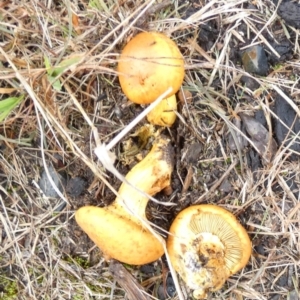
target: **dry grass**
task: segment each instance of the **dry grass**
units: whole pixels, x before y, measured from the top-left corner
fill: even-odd
[[[24,96],[23,100],[0,125],[1,150],[0,155],[0,299],[125,299],[124,290],[117,285],[100,253],[77,227],[73,217],[75,209],[88,203],[99,204],[100,199],[112,199],[111,189],[118,188],[119,182],[114,178],[110,178],[93,154],[94,144],[91,124],[97,128],[101,142],[107,143],[137,115],[138,107],[128,103],[121,91],[115,70],[118,54],[126,42],[140,30],[158,30],[170,35],[179,44],[186,61],[186,75],[183,88],[191,91],[194,96],[193,102],[182,105],[176,129],[170,132],[178,147],[178,137],[184,137],[184,148],[177,152],[176,187],[172,198],[179,203],[174,212],[162,206],[153,216],[169,226],[168,211],[173,214],[188,205],[203,202],[216,203],[235,213],[246,226],[254,245],[251,260],[244,270],[230,278],[222,290],[212,295],[213,299],[296,299],[300,289],[300,244],[299,237],[300,203],[298,197],[300,176],[299,159],[292,161],[288,159],[291,152],[287,147],[280,147],[273,160],[254,173],[248,166],[244,150],[237,153],[230,151],[224,141],[229,126],[235,132],[232,119],[238,111],[255,112],[262,107],[268,121],[272,113],[269,107],[273,96],[272,92],[283,93],[299,115],[299,77],[300,73],[298,31],[287,26],[276,14],[276,7],[270,0],[256,0],[247,8],[248,1],[226,0],[199,1],[194,3],[194,9],[188,17],[182,18],[188,7],[188,2],[177,0],[153,12],[154,1],[134,1],[4,0],[0,4],[0,91],[2,100],[12,96]],[[275,36],[291,36],[294,58],[282,62],[266,77],[255,78],[260,88],[252,92],[238,82],[245,73],[239,64],[231,61],[230,50],[235,47],[245,48],[253,44],[261,44],[276,57],[277,52],[265,37],[266,31]],[[83,197],[76,199],[61,194],[60,200],[46,199],[36,186],[41,169],[50,164],[57,164],[58,160],[64,163],[62,169],[72,176],[82,175],[89,178],[87,191]],[[181,159],[189,145],[196,140],[202,145],[201,155],[195,165],[191,186],[188,192],[181,194],[182,185],[185,181],[186,167]],[[156,272],[147,278],[138,268],[130,268],[131,272],[157,300],[156,288],[163,280],[165,272],[160,272],[161,262],[157,262]],[[206,50],[196,40],[203,24],[217,24],[215,42]],[[225,174],[233,188],[228,194],[222,193],[219,189]],[[298,194],[291,190],[290,177],[294,181]],[[63,201],[68,205],[61,211],[56,211]],[[273,29],[275,23],[280,25],[277,33]],[[144,14],[152,6],[151,14]],[[244,32],[237,30],[243,24]],[[127,169],[119,163],[118,168]],[[299,137],[296,131],[294,141]]]

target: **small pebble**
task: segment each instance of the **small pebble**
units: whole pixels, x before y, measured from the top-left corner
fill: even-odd
[[[59,197],[57,193],[50,182],[46,172],[44,169],[41,174],[41,177],[38,184],[41,189],[45,195],[46,197],[57,198]],[[66,178],[61,175],[62,174],[57,173],[55,169],[51,166],[48,166],[48,168],[49,174],[56,186],[60,192],[63,192],[64,188],[66,184]]]
[[[79,177],[74,177],[69,180],[66,188],[66,192],[72,197],[76,197],[80,196],[83,192],[85,188],[87,183],[83,178]]]
[[[241,77],[240,82],[246,87],[253,91],[259,88],[260,85],[259,84],[255,79],[245,75]]]
[[[274,138],[270,137],[269,131],[259,122],[254,118],[245,114],[241,113],[240,116],[242,120],[246,130],[250,138],[257,149],[259,153],[265,160],[269,162],[274,156],[277,150],[278,149],[277,144]],[[270,141],[268,140],[271,139]]]
[[[262,46],[257,45],[249,48],[243,52],[242,57],[242,61],[245,71],[259,75],[263,76],[267,75],[268,71],[268,66],[267,57],[264,50]]]
[[[229,193],[229,192],[233,191],[233,188],[229,180],[226,178],[227,179],[223,180],[220,186],[220,190],[225,193]]]
[[[171,297],[174,297],[176,292],[176,290],[172,277],[168,277],[166,283],[166,292],[163,284],[160,284],[159,288],[158,286],[158,293],[157,291],[158,297],[161,300],[169,299],[167,298]],[[167,295],[164,294],[168,293],[167,294]]]

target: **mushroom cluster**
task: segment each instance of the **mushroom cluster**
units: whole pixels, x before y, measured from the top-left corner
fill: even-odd
[[[170,234],[167,243],[167,247],[172,264],[175,269],[190,288],[194,290],[193,295],[195,299],[206,299],[208,292],[217,290],[221,288],[228,277],[234,274],[246,265],[251,255],[251,243],[248,234],[232,213],[222,208],[214,205],[204,204],[189,207],[179,213],[173,222],[170,229]]]
[[[127,174],[115,200],[111,205],[102,208],[91,206],[86,206],[79,209],[75,215],[76,220],[79,225],[103,252],[107,259],[113,258],[125,263],[136,265],[146,264],[155,261],[163,255],[164,251],[160,242],[143,224],[142,220],[146,219],[145,212],[149,197],[170,186],[171,175],[173,168],[173,151],[169,140],[162,136],[154,144],[148,155],[141,161]],[[251,255],[251,243],[246,231],[232,214],[225,209],[212,205],[199,205],[189,207],[178,214],[171,226],[167,246],[172,265],[189,287],[194,290],[193,296],[197,299],[205,299],[208,292],[220,289],[228,278],[246,265]],[[120,84],[125,95],[132,101],[138,104],[148,104],[154,101],[172,86],[172,92],[151,111],[147,116],[148,121],[155,125],[170,126],[175,122],[177,105],[175,94],[181,86],[184,76],[184,62],[181,54],[176,44],[162,33],[152,32],[144,32],[135,36],[125,47],[121,53],[118,68]]]
[[[181,52],[175,43],[164,34],[156,32],[142,32],[133,37],[124,48],[120,56],[118,64],[119,79],[121,87],[125,95],[133,102],[139,104],[148,104],[154,101],[170,87],[173,89],[162,102],[149,114],[147,118],[149,122],[155,125],[170,126],[174,123],[176,116],[175,112],[177,108],[175,93],[179,90],[184,78],[184,61]]]

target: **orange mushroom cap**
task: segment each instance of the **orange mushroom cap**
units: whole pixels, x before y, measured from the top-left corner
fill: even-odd
[[[178,91],[183,81],[184,75],[184,60],[176,44],[164,34],[156,32],[142,32],[133,37],[124,48],[120,56],[118,64],[119,79],[121,87],[125,95],[133,102],[140,104],[147,104],[152,102],[165,92],[172,86],[172,92],[166,97],[169,97]]]
[[[251,254],[251,242],[246,231],[232,213],[220,207],[213,205],[198,205],[189,207],[178,214],[171,226],[170,231],[170,235],[167,242],[167,248],[173,266],[190,288],[195,290],[193,295],[197,299],[205,299],[208,291],[215,291],[221,288],[228,277],[240,270],[247,264]]]

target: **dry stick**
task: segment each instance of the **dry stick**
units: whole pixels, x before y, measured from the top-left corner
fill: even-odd
[[[0,133],[0,142],[1,140],[9,143],[12,143],[25,146],[29,146],[32,144],[30,143],[25,142],[25,140],[29,140],[31,139],[27,139],[25,138],[21,140],[17,140],[8,138],[3,136]]]
[[[227,50],[227,44],[228,46],[230,39],[231,41],[231,32],[229,32],[229,37],[228,35],[226,40],[225,38],[225,44],[224,42],[223,48],[220,55],[215,62],[214,68],[211,73],[209,81],[207,85],[207,88],[212,84],[216,73],[219,69],[219,66],[225,55]]]
[[[126,291],[128,299],[131,300],[150,300],[150,298],[146,293],[144,289],[137,281],[126,269],[122,264],[117,261],[113,259],[112,258],[109,268],[109,270],[122,288]]]

